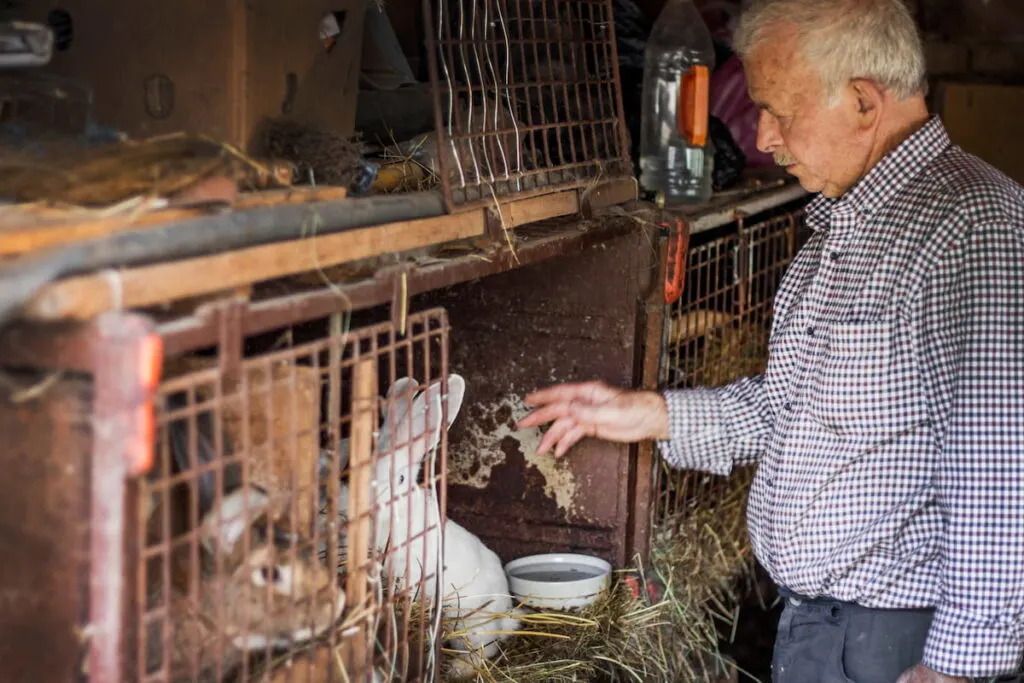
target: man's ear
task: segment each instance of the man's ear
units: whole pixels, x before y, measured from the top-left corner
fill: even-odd
[[[885,97],[884,91],[876,84],[866,79],[854,79],[849,84],[852,103],[855,108],[854,114],[861,128],[871,128],[876,124],[880,116]]]

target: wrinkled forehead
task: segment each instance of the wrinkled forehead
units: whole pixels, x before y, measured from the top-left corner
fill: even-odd
[[[763,41],[743,59],[750,98],[759,106],[768,109],[794,109],[819,94],[822,86],[819,75],[810,67],[800,51],[796,29],[781,27],[767,30]]]

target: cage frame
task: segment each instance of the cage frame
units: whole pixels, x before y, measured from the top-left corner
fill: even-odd
[[[95,416],[109,415],[129,438],[119,438],[101,430],[92,445],[92,454],[98,458],[91,473],[93,491],[102,490],[102,501],[121,511],[122,525],[90,530],[92,555],[96,557],[96,571],[90,571],[90,622],[94,625],[89,637],[87,664],[90,672],[118,672],[121,654],[112,620],[118,620],[123,604],[101,577],[124,565],[120,544],[128,522],[112,488],[101,488],[98,476],[103,464],[127,477],[131,460],[126,454],[131,438],[140,443],[152,429],[144,414],[152,393],[140,385],[138,369],[144,358],[151,357],[156,338],[163,356],[180,355],[192,349],[217,345],[231,351],[223,362],[240,363],[242,338],[307,320],[327,317],[339,309],[339,292],[332,290],[317,290],[250,303],[242,299],[230,299],[203,306],[190,315],[160,324],[143,314],[128,312],[108,312],[84,323],[51,325],[19,322],[5,329],[0,339],[5,365],[88,373],[95,379]],[[635,229],[635,224],[626,220],[606,225],[602,230],[537,241],[521,249],[518,262],[506,259],[490,262],[476,260],[431,267],[417,267],[407,264],[379,271],[375,277],[341,287],[353,310],[389,305],[393,322],[400,326],[412,295],[514,269],[601,243]],[[684,221],[692,234],[708,231],[805,196],[803,192],[791,187],[771,193],[754,195],[702,208]],[[643,304],[649,314],[635,353],[644,370],[639,376],[647,389],[657,387],[666,311],[659,287],[652,287],[652,297]],[[631,483],[637,505],[626,545],[641,554],[649,541],[652,479],[642,474],[658,463],[652,444],[639,444],[635,450],[637,480]],[[665,234],[658,239],[659,257],[650,275],[660,268],[663,277],[665,241]],[[129,486],[124,500],[129,507],[137,502]]]
[[[554,42],[549,35],[510,39],[501,6],[509,0],[458,0],[460,37],[440,18],[452,0],[422,0],[428,69],[433,103],[439,179],[446,210],[450,214],[483,207],[495,208],[510,201],[527,200],[567,190],[574,190],[625,179],[635,183],[623,100],[612,0],[539,0],[545,26],[550,20],[546,9],[553,6],[555,21],[560,21],[559,4],[568,12],[577,7],[589,7],[591,24],[600,27],[601,38],[580,41],[582,46],[592,46],[595,65],[601,64],[611,73],[605,78],[592,78],[586,64],[577,79],[556,77],[553,66],[548,63],[550,80],[531,84],[524,73],[520,78],[497,75],[488,48],[484,48],[485,58],[494,82],[456,86],[452,75],[457,49],[463,62],[468,61],[463,48],[468,43],[473,50],[479,71],[486,74],[475,48],[475,39],[464,39],[464,2],[470,3],[470,31],[475,31],[478,5],[484,5],[482,30],[487,31],[486,15],[493,1],[503,32],[507,74],[512,67],[511,46],[517,46],[524,54],[528,45],[533,48],[533,58],[537,61],[542,47],[550,60],[552,45],[564,46],[565,41]],[[533,170],[511,169],[501,138],[515,136],[519,160],[523,155],[521,133],[555,133],[559,145],[563,128],[568,131],[572,160],[566,162],[561,151],[562,164],[554,164],[549,157],[544,165]],[[517,123],[511,91],[522,90],[528,110],[532,110],[529,92],[534,87],[541,104],[545,102],[541,88],[548,87],[551,99],[557,100],[556,88],[560,88],[567,104],[571,107],[570,88],[575,89],[575,101],[579,110],[575,120],[549,120],[542,107],[539,123],[532,120]],[[495,108],[502,90],[513,128],[498,124],[495,110],[495,130],[487,130],[486,120],[480,132],[473,129],[471,104],[465,121],[456,103],[460,91],[473,98],[476,90],[495,93]],[[504,177],[466,179],[468,166],[478,166],[473,146],[475,140],[486,146],[499,151],[505,167]],[[578,157],[571,134],[579,128],[581,146],[586,148],[583,127],[590,127],[592,150],[598,158],[587,161]],[[595,118],[594,96],[588,89],[594,85],[607,86],[608,91],[597,96],[599,109],[609,103],[614,116],[609,119]],[[612,136],[602,129],[603,141],[618,153],[598,155],[597,127],[614,129]],[[597,173],[574,179],[573,172],[597,165]],[[456,169],[448,168],[447,155],[441,151],[451,147]],[[457,188],[450,175],[457,169],[462,185]],[[518,11],[533,0],[514,0]],[[529,22],[538,22],[534,7],[530,5]],[[578,70],[576,51],[572,51],[572,68]],[[613,168],[611,175],[603,176],[605,163]],[[525,72],[528,55],[519,54]],[[549,142],[545,137],[543,147],[550,158]],[[581,100],[580,89],[588,86],[587,96]],[[595,22],[595,9],[605,21]],[[484,45],[502,41],[480,39]],[[470,159],[460,159],[466,148]],[[536,166],[537,148],[532,151]],[[463,65],[467,79],[470,70]],[[577,42],[567,41],[574,49]],[[528,23],[520,16],[520,25]]]

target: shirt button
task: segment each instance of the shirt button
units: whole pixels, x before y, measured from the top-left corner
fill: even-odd
[[[807,336],[814,336],[815,334],[815,329],[813,326],[809,326],[806,328],[806,332]]]
[[[840,253],[837,251],[833,251],[829,254],[829,258],[834,262],[839,260],[840,258]]]
[[[786,402],[784,405],[784,409],[787,411],[792,411],[793,407],[791,402]]]

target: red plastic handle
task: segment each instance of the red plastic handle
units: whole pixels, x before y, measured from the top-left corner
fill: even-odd
[[[670,222],[660,224],[668,228],[669,232],[666,269],[665,273],[664,292],[665,302],[670,305],[676,302],[681,296],[684,290],[685,256],[688,250],[689,234],[686,223],[681,219],[675,219]]]

